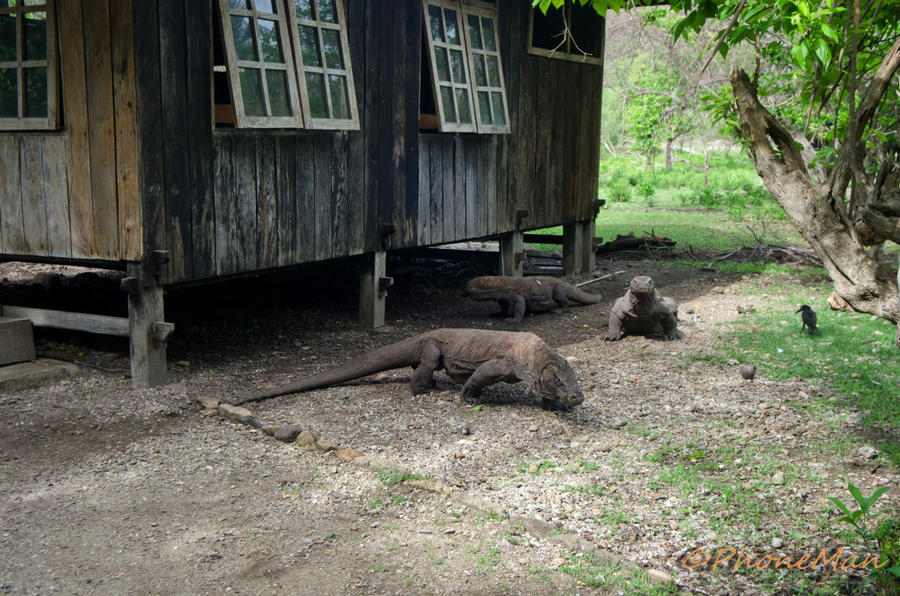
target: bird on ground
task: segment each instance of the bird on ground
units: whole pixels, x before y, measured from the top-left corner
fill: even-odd
[[[814,311],[806,304],[800,306],[800,308],[794,313],[802,313],[801,316],[802,323],[801,330],[805,329],[811,335],[814,333],[817,327],[817,317]]]

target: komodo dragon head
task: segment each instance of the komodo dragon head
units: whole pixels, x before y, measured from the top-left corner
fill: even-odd
[[[647,276],[636,276],[631,281],[629,285],[629,291],[635,299],[644,300],[651,300],[655,291],[655,285],[651,277]]]
[[[559,355],[554,354],[548,361],[541,371],[540,376],[535,384],[535,390],[543,399],[552,401],[557,406],[566,409],[580,405],[584,400],[584,396],[579,386],[574,372],[568,362]]]

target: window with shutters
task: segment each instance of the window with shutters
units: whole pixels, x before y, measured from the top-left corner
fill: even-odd
[[[437,127],[443,132],[510,133],[507,103],[498,38],[496,6],[486,2],[462,2],[450,0],[423,0],[423,9],[428,59]]]
[[[222,39],[224,43],[224,64],[213,67],[217,74],[226,73],[231,101],[231,111],[221,104],[223,94],[217,89],[217,122],[232,121],[238,127],[277,128],[359,129],[359,124],[342,0],[219,0]]]
[[[8,130],[49,129],[58,127],[58,70],[55,23],[53,16],[53,3],[49,0],[0,0],[0,129]]]

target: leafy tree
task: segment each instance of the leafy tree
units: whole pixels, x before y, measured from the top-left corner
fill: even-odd
[[[822,260],[836,288],[830,302],[833,307],[863,311],[900,324],[900,309],[897,273],[874,257],[871,249],[889,241],[900,243],[900,145],[897,71],[900,67],[900,0],[670,0],[668,9],[680,15],[670,30],[676,39],[695,34],[708,24],[717,24],[720,28],[706,61],[717,53],[724,56],[736,48],[749,46],[756,56],[752,73],[736,68],[730,78],[730,92],[709,95],[711,109],[743,139],[766,187],[783,207],[795,226]],[[600,12],[623,9],[627,3],[619,0],[571,0],[592,6]],[[560,5],[564,0],[537,0],[533,3],[543,8]],[[900,348],[900,325],[895,342]]]

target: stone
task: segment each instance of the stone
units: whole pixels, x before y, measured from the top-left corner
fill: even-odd
[[[308,431],[302,431],[297,437],[295,441],[296,445],[303,448],[310,448],[314,447],[316,441],[316,437],[312,433]]]
[[[673,576],[666,572],[661,570],[655,569],[647,569],[646,572],[649,577],[655,581],[662,584],[667,585],[671,585],[675,584],[675,580]]]
[[[772,478],[772,483],[775,485],[785,485],[785,476],[783,472],[779,471],[775,472]]]
[[[317,439],[314,444],[315,451],[319,454],[324,454],[333,451],[337,450],[338,445],[333,442],[326,439]]]
[[[282,426],[276,430],[272,436],[277,440],[286,443],[290,443],[295,441],[300,433],[303,432],[303,428],[297,424],[292,424],[288,425]]]
[[[857,455],[866,459],[875,459],[879,455],[879,451],[875,449],[870,446],[863,446],[858,449]]]
[[[773,548],[778,549],[782,548],[784,545],[784,540],[778,537],[774,537],[772,540],[771,544]]]
[[[196,398],[196,401],[199,402],[204,409],[217,409],[220,403],[219,400],[209,396],[201,395]]]
[[[218,408],[219,414],[229,420],[237,421],[245,417],[252,417],[252,412],[245,408],[238,406],[232,406],[234,405],[219,403]]]
[[[739,371],[742,378],[746,380],[751,380],[755,377],[756,367],[752,365],[745,364],[740,367]]]
[[[339,460],[346,463],[352,461],[357,458],[362,456],[363,454],[355,449],[349,448],[343,448],[335,450],[334,454]]]
[[[244,416],[239,419],[238,422],[252,427],[258,429],[262,429],[264,425],[257,420],[253,416],[247,415],[249,416]]]
[[[200,413],[201,415],[210,417],[219,415],[219,412],[217,407],[215,408],[208,408],[202,409]]]
[[[277,432],[280,427],[276,425],[267,425],[262,428],[262,430],[265,434],[269,436],[273,436]]]
[[[0,317],[0,365],[10,364],[34,360],[36,355],[33,334],[33,328],[30,319],[18,317]]]

